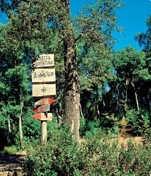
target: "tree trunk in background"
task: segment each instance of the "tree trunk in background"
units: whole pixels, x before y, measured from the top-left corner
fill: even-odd
[[[22,118],[23,117],[19,116],[19,133],[20,143],[21,149],[23,146],[23,136],[22,123]]]
[[[138,96],[136,90],[135,91],[135,98],[137,107],[137,111],[140,112],[140,109],[138,100]]]
[[[135,87],[135,84],[132,82],[131,84],[134,90],[135,99],[136,103],[137,111],[140,112],[140,108],[139,104],[138,97]]]
[[[80,117],[80,87],[79,78],[77,70],[76,50],[75,44],[75,40],[71,22],[70,23],[69,12],[69,1],[67,0],[65,0],[65,4],[67,11],[67,18],[65,19],[65,23],[64,28],[65,26],[64,37],[64,51],[65,55],[64,59],[65,71],[65,92],[64,97],[65,103],[65,120],[66,124],[70,127],[72,135],[76,141],[79,141],[79,137]]]
[[[7,115],[8,127],[8,131],[10,135],[11,132],[11,124],[10,119],[10,115]]]
[[[21,102],[21,107],[20,114],[18,118],[19,118],[19,133],[20,145],[22,149],[23,146],[23,134],[22,121],[23,108],[24,104],[25,103]]]

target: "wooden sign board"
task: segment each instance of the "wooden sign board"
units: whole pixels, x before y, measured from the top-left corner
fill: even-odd
[[[35,68],[39,68],[50,67],[54,66],[54,54],[43,54],[39,56],[38,60],[37,60],[33,63],[33,67]]]
[[[36,67],[34,70],[33,68],[32,75],[32,82],[34,83],[38,82],[36,83],[43,82],[55,82],[56,80],[55,72],[55,68],[39,68],[37,69]]]
[[[37,120],[44,121],[51,121],[52,119],[52,113],[46,113],[48,114],[42,113],[37,113],[33,115],[33,118]]]
[[[56,84],[33,84],[32,87],[32,96],[35,97],[40,97],[49,96],[56,95]]]
[[[56,103],[56,100],[53,98],[43,98],[35,102],[34,106],[36,109],[37,106],[44,105],[52,105]]]
[[[50,105],[43,105],[41,106],[40,106],[36,108],[34,108],[34,112],[37,113],[47,112],[50,111]]]

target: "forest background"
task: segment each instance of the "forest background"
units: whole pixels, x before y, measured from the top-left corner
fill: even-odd
[[[94,170],[87,165],[82,164],[77,162],[84,162],[84,159],[73,159],[69,154],[74,153],[76,158],[81,154],[83,158],[88,157],[90,153],[82,150],[83,155],[78,150],[74,151],[76,145],[70,137],[70,131],[66,132],[63,126],[65,115],[69,120],[69,116],[66,112],[66,108],[70,103],[66,93],[73,91],[68,89],[69,77],[78,84],[75,91],[77,94],[76,98],[77,102],[80,93],[80,108],[78,112],[80,116],[80,128],[75,129],[77,135],[90,141],[93,151],[97,153],[97,146],[101,146],[97,142],[105,136],[112,137],[119,134],[119,126],[125,123],[133,127],[133,133],[137,136],[145,136],[149,143],[151,122],[150,118],[151,112],[151,47],[151,19],[150,15],[146,21],[147,27],[146,31],[133,36],[142,48],[142,51],[138,51],[130,46],[118,51],[114,51],[114,44],[113,31],[121,31],[117,23],[116,9],[121,6],[121,2],[117,0],[112,0],[98,1],[88,5],[78,16],[70,18],[70,2],[55,0],[51,1],[45,0],[24,0],[20,1],[16,0],[9,1],[5,0],[1,0],[0,5],[1,11],[6,13],[8,18],[8,23],[0,25],[0,66],[1,70],[0,91],[0,125],[1,123],[0,133],[2,141],[1,148],[3,151],[5,145],[20,146],[24,148],[28,145],[37,145],[40,133],[40,123],[32,118],[33,110],[33,99],[31,95],[32,88],[31,77],[32,62],[42,53],[55,53],[55,59],[57,82],[57,102],[52,108],[54,117],[53,121],[49,123],[48,130],[48,135],[51,145],[49,146],[53,152],[60,152],[59,163],[48,162],[52,163],[51,168],[47,168],[47,163],[44,164],[44,170],[40,170],[39,173],[46,172],[45,175],[51,172],[64,175],[70,173],[69,175],[83,174]],[[133,168],[127,171],[128,166],[122,165],[118,172],[137,172]],[[97,168],[93,173],[102,172],[109,174],[112,167],[108,168],[105,166],[105,171]],[[74,68],[68,71],[68,66],[70,57],[74,58],[71,62]],[[46,149],[46,153],[51,155],[50,160],[57,155]],[[59,145],[61,149],[65,145],[65,151],[56,149]],[[140,172],[150,172],[141,167]],[[74,69],[76,77],[71,77],[75,74],[65,74],[71,73]],[[68,159],[71,167],[67,167],[66,163]],[[105,152],[103,146],[100,150]],[[143,153],[140,157],[144,156],[144,150],[142,149]],[[72,51],[72,56],[67,52]],[[75,121],[79,118],[77,114]],[[66,123],[70,126],[68,119]],[[146,158],[140,160],[145,162]],[[94,149],[91,143],[95,144]],[[48,156],[43,153],[43,157]],[[64,145],[61,148],[62,141]],[[23,136],[19,133],[22,131]],[[72,79],[78,77],[80,79]]]

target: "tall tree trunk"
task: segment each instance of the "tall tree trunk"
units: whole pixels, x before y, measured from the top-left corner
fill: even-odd
[[[131,84],[134,90],[135,99],[136,103],[137,111],[140,112],[140,108],[139,104],[138,97],[135,87],[135,85],[132,81]]]
[[[67,38],[66,36],[65,43],[64,41],[66,51],[65,58],[65,120],[69,126],[74,137],[77,141],[79,140],[79,136],[80,118],[80,92],[79,79],[77,69],[76,53],[75,48],[75,41],[72,35],[70,34],[69,33]]]
[[[11,124],[10,119],[10,115],[7,115],[8,127],[8,131],[9,135],[11,132]]]
[[[64,96],[65,100],[65,122],[67,123],[71,130],[71,132],[73,136],[76,141],[79,141],[79,137],[80,117],[80,87],[79,78],[77,70],[76,50],[75,44],[75,40],[71,22],[70,23],[69,12],[69,0],[65,0],[65,4],[67,11],[67,16],[65,20],[65,22],[64,29],[65,27],[64,36],[64,49],[65,55],[64,59],[65,71],[65,92]]]
[[[19,134],[20,146],[22,149],[23,145],[23,134],[22,121],[23,108],[24,104],[22,101],[21,104],[20,114],[18,118],[19,118]]]

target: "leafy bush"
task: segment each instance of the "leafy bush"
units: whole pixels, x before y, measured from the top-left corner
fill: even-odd
[[[132,123],[133,128],[134,126],[135,128],[136,129],[138,133],[144,134],[147,133],[148,129],[149,127],[150,129],[150,118],[149,113],[148,113],[145,111],[141,111],[139,112],[133,109],[130,109],[126,111],[126,118],[131,125]]]
[[[17,149],[16,146],[9,146],[11,147],[6,147],[4,148],[4,152],[5,154],[14,155],[17,153]]]
[[[33,173],[30,172],[29,175],[33,174],[34,175],[38,176],[47,175],[45,176],[52,175],[75,175],[79,171],[83,164],[84,163],[83,158],[83,153],[76,143],[73,141],[71,136],[69,132],[66,128],[62,128],[60,129],[55,129],[49,133],[51,136],[50,138],[47,146],[37,146],[35,150],[34,148],[34,152],[30,157],[29,155],[29,159],[27,163],[27,168],[29,165],[29,168],[31,167],[31,163],[33,163],[32,165],[32,169],[27,169],[30,171],[32,170]]]
[[[87,175],[94,176],[98,175],[105,176],[144,176],[149,175],[151,166],[151,158],[150,154],[151,150],[151,144],[148,144],[143,147],[135,147],[130,144],[128,149],[120,148],[112,140],[110,136],[107,136],[100,131],[96,132],[94,136],[84,141],[81,145],[77,144],[73,141],[68,129],[60,127],[52,129],[50,138],[47,146],[34,146],[30,152],[27,162],[27,169],[29,175],[38,176],[83,176]]]
[[[37,120],[33,120],[32,116],[33,112],[28,110],[29,111],[25,114],[24,114],[23,129],[25,141],[28,142],[31,140],[39,139],[40,131],[40,122]]]

